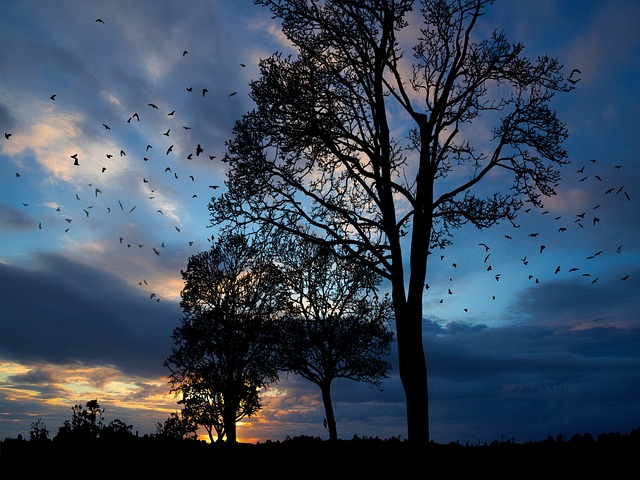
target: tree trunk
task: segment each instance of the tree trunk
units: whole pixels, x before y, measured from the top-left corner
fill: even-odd
[[[236,407],[225,406],[230,412],[225,412],[224,417],[224,428],[226,435],[227,444],[233,445],[237,442],[237,438],[236,417]]]
[[[399,372],[406,399],[406,404],[408,439],[412,444],[429,444],[429,415],[427,369],[422,340],[422,309],[420,304],[411,304],[404,299],[400,302],[394,301],[394,307],[396,318],[396,329],[399,363]]]
[[[337,428],[331,399],[330,388],[330,383],[324,383],[320,385],[325,412],[326,416],[326,427],[329,432],[329,441],[335,441],[338,439],[337,434]]]

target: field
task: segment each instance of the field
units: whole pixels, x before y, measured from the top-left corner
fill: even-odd
[[[27,479],[57,473],[69,478],[84,478],[88,476],[129,478],[178,477],[203,474],[208,478],[233,475],[243,478],[299,478],[303,476],[353,478],[435,478],[459,479],[484,477],[516,479],[520,478],[569,479],[575,478],[640,479],[640,445],[638,433],[631,435],[611,435],[606,439],[534,442],[522,444],[495,442],[484,446],[443,445],[434,443],[420,447],[396,440],[362,439],[343,440],[333,443],[311,437],[298,437],[282,442],[268,442],[260,444],[210,444],[192,441],[172,441],[151,437],[133,437],[122,442],[31,442],[24,440],[6,439],[0,447],[0,470],[4,479],[7,472]]]

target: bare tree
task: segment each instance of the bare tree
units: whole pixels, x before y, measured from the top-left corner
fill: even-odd
[[[338,440],[337,429],[331,394],[331,383],[337,379],[348,379],[367,383],[372,386],[380,387],[382,379],[386,378],[391,365],[385,358],[389,355],[393,334],[388,327],[392,314],[391,302],[387,296],[379,298],[376,292],[380,282],[379,276],[364,266],[335,256],[328,247],[304,241],[288,236],[287,240],[279,244],[278,255],[284,273],[283,280],[289,299],[283,323],[284,338],[279,353],[279,361],[282,369],[298,374],[320,388],[326,416],[325,420],[330,440]]]
[[[257,106],[237,121],[224,160],[229,165],[227,193],[211,200],[212,223],[250,224],[300,235],[299,225],[306,225],[319,241],[341,254],[372,269],[390,282],[394,307],[400,376],[406,397],[408,440],[421,444],[429,441],[427,369],[423,344],[423,302],[430,249],[450,245],[454,230],[468,223],[482,229],[515,218],[525,199],[540,207],[542,197],[552,195],[567,154],[561,146],[568,133],[549,106],[554,94],[574,88],[563,79],[563,66],[555,59],[540,55],[534,61],[523,56],[523,44],[511,44],[499,31],[479,41],[474,30],[490,0],[421,0],[418,15],[411,0],[255,0],[257,4],[268,7],[296,51],[295,57],[276,53],[260,62],[260,78],[251,83],[251,96]],[[412,60],[404,58],[406,47],[399,42],[398,33],[408,25],[409,14],[415,14],[416,41],[411,47]]]
[[[214,428],[220,442],[225,435],[228,443],[236,443],[236,424],[240,419],[253,416],[260,408],[259,390],[278,379],[275,362],[276,326],[273,321],[281,306],[277,292],[277,269],[261,259],[260,250],[241,235],[222,236],[209,250],[190,257],[187,270],[182,272],[185,283],[181,304],[184,313],[180,326],[175,329],[172,336],[175,345],[165,364],[171,371],[170,379],[173,393],[182,394],[183,414],[192,422],[205,427],[211,437]]]

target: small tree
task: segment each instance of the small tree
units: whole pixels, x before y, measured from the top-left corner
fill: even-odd
[[[277,289],[279,281],[277,269],[262,258],[260,250],[240,234],[221,237],[210,250],[190,257],[187,269],[181,273],[185,282],[181,304],[184,313],[180,326],[174,330],[172,337],[175,345],[165,364],[171,371],[170,380],[173,392],[181,395],[186,414],[190,420],[205,427],[210,434],[214,428],[220,441],[224,435],[229,443],[236,443],[236,424],[241,418],[253,416],[260,409],[259,390],[278,379],[274,350],[277,340],[277,330],[274,319],[281,306],[281,297]]]
[[[41,417],[35,422],[31,422],[31,429],[29,433],[31,442],[32,441],[40,442],[49,440],[49,431]]]
[[[286,319],[283,326],[286,337],[281,346],[282,369],[295,373],[320,387],[326,415],[326,423],[330,440],[337,440],[337,428],[331,396],[331,387],[333,380],[341,378],[365,382],[378,388],[392,365],[383,358],[389,355],[393,334],[387,327],[392,315],[392,306],[387,296],[380,300],[375,292],[381,279],[366,267],[335,256],[329,248],[309,242],[303,242],[291,237],[288,242],[280,244],[278,257],[283,263],[283,277],[289,296]]]
[[[197,438],[196,432],[197,426],[184,416],[182,411],[179,413],[173,411],[163,423],[158,422],[156,425],[156,436],[168,439],[179,440],[189,439],[194,440]]]
[[[104,408],[101,409],[97,399],[86,402],[86,408],[79,404],[72,407],[73,414],[71,420],[66,420],[60,428],[56,438],[61,439],[73,438],[79,440],[94,440],[100,437],[100,433],[104,426],[103,419]]]
[[[100,438],[103,440],[122,441],[133,437],[132,429],[134,425],[128,425],[123,421],[119,419],[115,419],[107,425],[102,428],[100,434]]]

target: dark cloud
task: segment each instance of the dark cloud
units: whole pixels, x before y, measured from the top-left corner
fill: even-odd
[[[163,363],[171,348],[170,336],[173,328],[178,324],[180,313],[176,304],[151,301],[147,293],[138,291],[109,274],[65,257],[52,254],[42,254],[35,258],[29,269],[0,263],[0,315],[3,320],[0,324],[0,357],[17,362],[65,365],[77,362],[96,365],[112,365],[124,372],[135,375],[166,375]]]
[[[9,230],[18,230],[31,229],[37,226],[35,221],[29,215],[24,212],[5,204],[0,204],[0,225]]]

